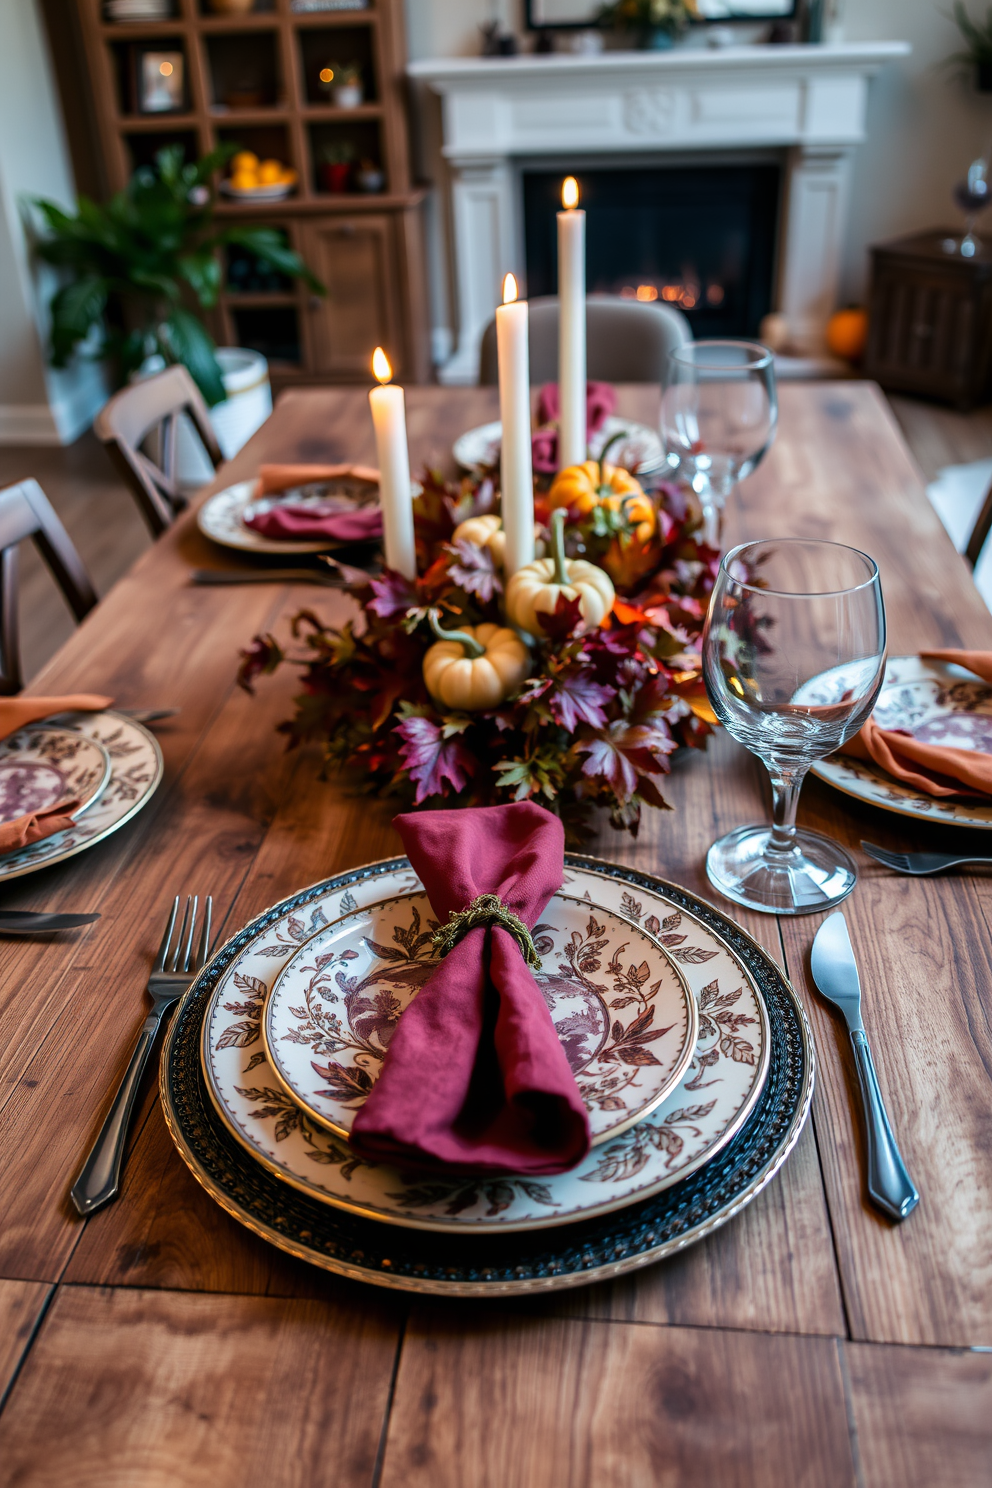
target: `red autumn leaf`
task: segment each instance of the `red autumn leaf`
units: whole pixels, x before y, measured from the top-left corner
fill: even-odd
[[[572,635],[582,621],[581,599],[578,595],[572,600],[567,600],[563,592],[559,592],[554,612],[539,612],[537,616],[538,622],[546,637],[559,643]]]
[[[585,672],[566,672],[557,676],[548,700],[550,712],[557,722],[570,732],[574,732],[580,722],[599,729],[606,725],[607,719],[601,705],[610,701],[615,695],[615,690],[597,683]]]
[[[445,782],[449,782],[456,794],[462,790],[475,770],[476,760],[457,738],[443,739],[441,727],[423,716],[412,716],[399,724],[395,731],[405,740],[399,752],[405,768],[416,787],[415,804],[419,805],[431,796],[446,794]]]

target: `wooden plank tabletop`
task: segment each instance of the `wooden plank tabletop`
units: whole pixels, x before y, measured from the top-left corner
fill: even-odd
[[[804,788],[799,819],[837,837],[858,855],[862,880],[845,907],[865,982],[866,1014],[894,1127],[923,1200],[906,1224],[894,1227],[865,1203],[863,1137],[845,1034],[808,982],[808,949],[819,919],[736,915],[787,969],[814,1025],[820,1068],[813,1120],[780,1176],[739,1218],[681,1256],[615,1282],[538,1298],[467,1304],[379,1292],[296,1262],[242,1230],[206,1197],[172,1148],[151,1079],[139,1108],[120,1200],[84,1223],[67,1194],[145,1013],[141,989],[173,894],[213,892],[225,935],[298,886],[398,850],[389,808],[319,778],[314,750],[286,754],[274,725],[290,714],[294,677],[288,669],[247,696],[233,684],[238,650],[258,630],[286,636],[288,617],[303,604],[342,618],[350,602],[336,592],[283,586],[192,588],[189,569],[241,561],[210,547],[187,516],[134,566],[35,682],[33,691],[104,690],[122,706],[179,705],[182,712],[158,729],[167,775],[152,803],[122,831],[75,860],[9,885],[5,906],[99,909],[96,925],[54,940],[0,943],[0,1484],[239,1488],[279,1485],[584,1488],[690,1484],[938,1487],[988,1482],[992,1460],[992,904],[987,877],[899,880],[857,853],[861,836],[908,849],[956,835],[859,805],[811,779]],[[778,442],[728,512],[728,541],[771,534],[834,537],[871,551],[881,567],[893,655],[936,644],[992,648],[992,620],[924,497],[919,475],[876,388],[847,383],[783,387]],[[669,877],[710,899],[703,854],[716,835],[769,811],[762,768],[727,736],[677,761],[665,791],[675,811],[649,814],[636,844],[605,829],[592,850]],[[215,485],[248,475],[261,459],[372,459],[374,449],[363,390],[293,391]],[[453,436],[497,412],[493,389],[408,391],[412,462],[448,465]],[[653,421],[656,393],[621,389],[621,412]]]

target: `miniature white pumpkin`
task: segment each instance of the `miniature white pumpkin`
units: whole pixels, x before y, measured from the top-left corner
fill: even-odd
[[[487,623],[453,632],[443,631],[432,613],[431,623],[438,640],[427,652],[423,661],[423,677],[428,690],[436,702],[448,708],[468,712],[494,708],[518,689],[529,674],[530,658],[526,645],[513,630]]]
[[[467,540],[482,548],[488,548],[498,569],[504,565],[506,539],[500,516],[490,514],[466,519],[458,525],[453,534],[453,541]],[[535,550],[540,555],[543,551],[539,525],[535,524]]]
[[[507,618],[522,631],[537,636],[543,634],[538,617],[542,613],[554,613],[560,594],[569,602],[579,598],[581,621],[576,633],[580,634],[598,626],[614,606],[615,590],[609,575],[597,565],[581,559],[565,560],[563,543],[564,509],[559,509],[552,514],[552,557],[539,559],[519,569],[510,579],[506,589],[505,604]]]

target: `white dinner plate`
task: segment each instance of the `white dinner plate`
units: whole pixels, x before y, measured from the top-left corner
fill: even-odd
[[[74,731],[99,743],[110,758],[110,775],[102,792],[85,813],[75,817],[72,827],[0,857],[0,883],[22,876],[70,858],[101,841],[129,821],[148,801],[160,782],[164,767],[160,748],[154,736],[140,724],[113,711],[97,713],[66,713],[54,716],[50,722],[60,728]]]
[[[923,742],[992,753],[992,688],[962,668],[913,655],[888,659],[884,683],[872,715],[882,728],[904,730]],[[992,831],[992,803],[930,796],[896,780],[874,764],[837,753],[812,765],[810,773],[866,804],[914,818]]]
[[[648,426],[614,416],[608,416],[599,430],[588,437],[589,458],[598,459],[606,443],[622,432],[627,435],[611,447],[610,461],[642,475],[654,474],[666,467],[667,459],[659,434]],[[468,430],[455,440],[452,451],[456,461],[464,470],[476,471],[495,466],[499,462],[502,432],[499,420]]]
[[[654,936],[614,911],[561,892],[548,903],[533,934],[542,969],[534,972],[587,1109],[594,1146],[607,1141],[654,1110],[677,1085],[692,1058],[698,1030],[697,1006],[682,974]],[[399,1018],[438,966],[431,935],[439,928],[423,891],[388,898],[355,911],[317,932],[294,953],[272,986],[262,1023],[263,1042],[270,1066],[287,1093],[318,1123],[347,1140],[355,1116],[375,1083]]]
[[[49,810],[64,801],[75,800],[79,803],[71,814],[75,819],[96,802],[106,786],[112,769],[109,754],[98,740],[73,730],[35,723],[18,730],[0,743],[0,823],[9,823],[24,815]]]
[[[405,1174],[388,1165],[365,1162],[347,1143],[307,1115],[288,1094],[269,1065],[261,1035],[262,1014],[270,989],[303,942],[337,920],[385,899],[423,890],[408,862],[401,860],[363,868],[344,892],[337,886],[308,904],[305,912],[290,911],[262,926],[225,968],[205,1008],[201,1033],[201,1060],[210,1097],[227,1128],[262,1166],[310,1197],[366,1217],[409,1228],[475,1234],[521,1230],[565,1224],[618,1209],[660,1192],[710,1160],[740,1129],[756,1103],[769,1065],[769,1030],[765,1006],[753,978],[724,939],[657,891],[635,890],[606,871],[569,868],[564,880],[565,893],[611,910],[660,941],[678,965],[698,1003],[699,1035],[692,1060],[678,1087],[653,1113],[602,1145],[570,1172],[538,1180],[522,1177],[479,1179]]]
[[[287,555],[330,551],[355,544],[346,544],[331,538],[304,540],[280,540],[267,538],[244,524],[244,518],[249,509],[261,510],[270,508],[280,502],[291,498],[293,506],[305,506],[308,501],[317,503],[323,499],[317,492],[322,483],[316,482],[309,486],[299,488],[299,492],[256,498],[257,478],[236,483],[207,499],[198,510],[197,523],[203,534],[220,545],[251,553]],[[415,482],[412,488],[415,495],[421,488]]]

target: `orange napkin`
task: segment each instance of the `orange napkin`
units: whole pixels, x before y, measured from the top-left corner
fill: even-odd
[[[17,697],[0,699],[0,740],[4,739],[21,727],[59,713],[73,711],[98,711],[111,706],[113,699],[103,695],[80,694],[57,697]],[[0,854],[4,854],[66,829],[72,825],[71,813],[80,805],[78,799],[59,803],[43,811],[25,815],[0,826]]]
[[[378,485],[381,473],[375,468],[349,464],[326,465],[314,464],[263,464],[259,470],[256,499],[268,495],[280,493],[292,488],[313,482],[345,478],[349,477]]]
[[[0,824],[0,856],[72,827],[73,823],[72,813],[81,803],[77,800],[69,800],[57,804],[42,811],[23,816],[5,824]]]
[[[970,795],[992,796],[992,754],[924,743],[901,731],[881,729],[870,716],[862,728],[838,753],[873,762],[897,780],[935,797]],[[964,667],[992,686],[992,652],[978,652],[949,648],[920,652],[921,658],[939,660]]]

